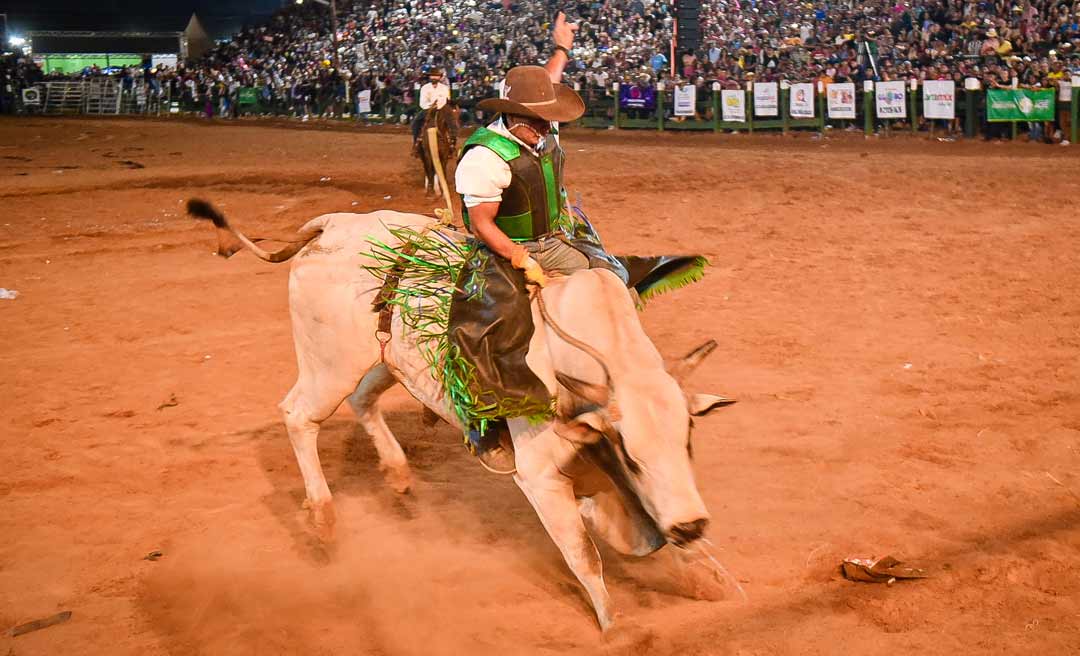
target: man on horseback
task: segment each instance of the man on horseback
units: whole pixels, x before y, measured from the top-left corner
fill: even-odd
[[[420,110],[411,123],[414,149],[418,148],[420,133],[429,110],[433,108],[438,109],[442,108],[450,99],[450,88],[443,80],[444,75],[440,68],[432,68],[428,73],[429,81],[420,88],[419,104]]]

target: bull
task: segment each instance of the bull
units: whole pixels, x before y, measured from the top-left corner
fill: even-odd
[[[669,544],[683,548],[702,538],[710,517],[697,487],[691,464],[691,420],[732,402],[724,397],[685,393],[680,383],[716,346],[711,341],[669,367],[641,327],[634,300],[621,280],[608,270],[592,269],[554,280],[533,300],[534,331],[526,361],[557,401],[555,417],[539,423],[521,418],[509,420],[516,470],[512,476],[589,597],[602,631],[613,627],[616,613],[604,583],[601,558],[591,536],[596,536],[621,553],[644,557]],[[460,429],[460,422],[406,326],[395,316],[385,350],[376,339],[377,315],[370,307],[382,283],[363,267],[373,242],[400,243],[387,226],[428,229],[431,217],[383,210],[365,214],[337,213],[320,216],[303,225],[296,240],[278,252],[267,252],[229,224],[224,215],[206,201],[191,200],[188,213],[213,222],[219,237],[219,255],[228,256],[245,248],[269,263],[293,260],[289,281],[289,303],[298,371],[298,379],[279,406],[303,479],[311,522],[321,539],[332,540],[335,512],[316,448],[320,426],[346,399],[373,442],[387,483],[400,494],[409,491],[412,476],[403,451],[376,404],[380,396],[398,382],[437,416]]]

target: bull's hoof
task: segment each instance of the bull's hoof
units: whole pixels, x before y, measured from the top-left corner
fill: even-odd
[[[309,509],[309,520],[316,536],[323,544],[331,544],[334,540],[334,530],[336,522],[336,516],[332,501],[318,502],[310,502],[305,499],[304,505]]]
[[[709,601],[719,601],[732,597],[728,581],[708,558],[696,551],[669,547],[663,550],[669,562],[667,566],[678,593],[691,599]]]
[[[605,653],[614,654],[638,654],[654,646],[658,637],[656,631],[649,626],[627,621],[620,615],[609,623],[608,627],[603,629],[603,643]]]
[[[405,494],[410,491],[412,483],[412,477],[410,467],[406,464],[401,464],[403,465],[386,467],[383,470],[386,481],[394,491],[400,494]]]

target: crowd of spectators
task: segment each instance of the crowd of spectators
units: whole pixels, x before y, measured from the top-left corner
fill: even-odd
[[[1080,0],[843,0],[823,2],[788,0],[701,0],[702,46],[693,52],[671,52],[675,10],[671,3],[659,0],[610,0],[562,4],[549,0],[338,0],[338,51],[335,57],[328,8],[312,1],[285,7],[264,24],[248,27],[216,47],[198,62],[177,68],[123,71],[135,83],[210,112],[234,111],[239,87],[255,87],[262,105],[301,116],[354,112],[358,91],[371,90],[372,104],[382,111],[409,113],[415,105],[416,90],[429,68],[443,68],[466,110],[478,99],[495,94],[497,80],[512,65],[542,61],[550,50],[549,23],[559,8],[581,23],[567,80],[594,95],[610,93],[612,82],[652,85],[660,81],[738,87],[749,81],[839,81],[979,78],[985,86],[1055,86],[1080,62]]]

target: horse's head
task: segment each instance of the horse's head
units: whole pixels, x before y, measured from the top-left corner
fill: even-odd
[[[460,107],[455,100],[451,99],[444,104],[438,111],[436,118],[440,136],[446,134],[448,148],[445,152],[449,155],[457,151],[457,139],[460,126]]]

